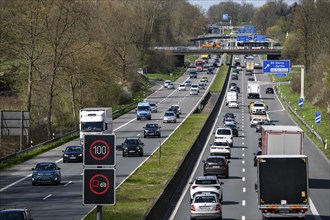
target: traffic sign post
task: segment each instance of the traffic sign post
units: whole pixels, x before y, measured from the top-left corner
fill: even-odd
[[[114,134],[102,134],[98,135],[85,135],[84,138],[84,161],[83,165],[88,166],[115,166],[116,164],[116,138]]]
[[[298,102],[298,106],[300,109],[303,108],[303,104],[304,100],[303,98],[299,98]]]
[[[264,60],[263,63],[263,73],[272,73],[276,74],[285,73],[289,73],[290,71],[290,60]]]
[[[315,123],[319,125],[320,123],[321,125],[321,113],[319,112],[315,112]]]
[[[102,205],[115,205],[116,201],[115,193],[116,175],[116,170],[113,168],[87,168],[83,170],[83,204]]]

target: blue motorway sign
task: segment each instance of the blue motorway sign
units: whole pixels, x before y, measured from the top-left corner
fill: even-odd
[[[276,77],[283,77],[287,76],[287,73],[274,73]]]
[[[321,124],[321,113],[319,112],[315,112],[315,123],[317,124]]]
[[[254,42],[265,42],[266,40],[266,36],[264,35],[255,35],[254,38]]]
[[[249,40],[249,36],[247,36],[241,35],[240,37],[240,35],[236,37],[236,41],[241,42],[248,42]]]
[[[246,25],[245,27],[244,25],[245,32],[248,33],[252,33],[252,34],[256,33],[256,30],[254,26],[252,25]]]
[[[304,98],[299,98],[298,103],[298,107],[301,108],[303,107]]]
[[[240,28],[236,30],[238,31],[236,32],[241,33],[246,33],[246,30],[242,28]]]
[[[224,20],[228,20],[228,14],[223,14],[222,20],[223,19]]]
[[[286,73],[290,72],[290,60],[263,60],[263,73]]]

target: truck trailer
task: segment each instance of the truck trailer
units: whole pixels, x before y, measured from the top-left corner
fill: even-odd
[[[98,108],[85,108],[80,110],[80,122],[79,126],[80,132],[80,136],[81,144],[83,144],[84,136],[86,134],[111,134],[112,132],[112,108],[110,107],[100,107]]]
[[[262,155],[257,157],[257,181],[256,190],[258,194],[258,206],[264,220],[273,217],[285,217],[304,218],[309,208],[309,196],[308,173],[308,157],[304,155]]]
[[[286,154],[284,155],[293,154],[303,154],[303,145],[304,131],[300,127],[296,126],[278,125],[273,126],[262,126],[261,129],[262,155]]]
[[[252,81],[248,81],[247,87],[247,91],[248,97],[246,98],[251,99],[249,98],[259,99],[260,95],[260,86],[259,82]]]

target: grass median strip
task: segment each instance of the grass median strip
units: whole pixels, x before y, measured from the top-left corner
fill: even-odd
[[[199,114],[192,114],[178,129],[161,147],[161,151],[160,164],[159,161],[159,152],[157,152],[153,155],[129,178],[120,187],[116,192],[116,196],[117,204],[114,206],[107,206],[103,208],[103,215],[112,219],[143,219],[149,209],[160,195],[164,189],[167,183],[172,177],[180,165],[182,160],[194,142],[209,115],[204,113]],[[84,219],[96,219],[96,210],[94,210]]]

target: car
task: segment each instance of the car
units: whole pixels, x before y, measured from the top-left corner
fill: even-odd
[[[231,151],[230,146],[228,142],[223,140],[213,140],[215,141],[211,144],[210,145],[210,155],[212,155],[217,156],[215,155],[225,156],[225,157],[230,159],[231,157]]]
[[[266,89],[266,94],[270,93],[268,94],[274,94],[274,89],[270,87],[269,87],[267,88]]]
[[[200,80],[201,81],[203,81],[207,83],[208,81],[208,77],[207,76],[203,76]]]
[[[173,83],[172,82],[167,84],[167,89],[174,89],[175,87]]]
[[[158,111],[157,106],[157,104],[152,102],[148,103],[150,104],[150,109],[152,113],[154,113]]]
[[[229,87],[229,90],[232,91],[239,93],[240,93],[240,88],[235,85],[233,85]]]
[[[177,105],[173,105],[167,110],[169,111],[173,111],[176,115],[177,118],[179,118],[181,113],[181,108]]]
[[[225,117],[223,121],[223,124],[226,125],[231,124],[236,125],[237,123],[235,119],[236,118],[229,117]]]
[[[180,84],[178,88],[179,91],[186,91],[186,87],[185,84]]]
[[[230,177],[229,176],[229,168],[228,164],[231,163],[223,156],[213,156],[211,155],[206,158],[208,159],[201,161],[204,163],[203,170],[204,176],[210,175],[223,176],[226,178]]]
[[[261,149],[259,149],[256,153],[252,154],[254,155],[253,163],[254,161],[254,165],[256,168],[257,164],[257,156],[261,155],[262,153]]]
[[[161,132],[160,130],[161,126],[160,126],[156,123],[150,123],[146,124],[143,128],[144,128],[144,138],[147,138],[149,136],[155,136],[159,138],[161,137]]]
[[[191,185],[190,188],[190,195],[191,201],[195,196],[195,195],[201,192],[212,192],[218,195],[218,197],[221,203],[223,200],[223,191],[221,186],[223,185],[223,182],[220,182],[217,177],[218,176],[198,176],[193,180],[195,181],[188,183]]]
[[[207,74],[213,74],[213,71],[214,67],[209,67],[207,70]]]
[[[143,146],[144,148],[144,143],[138,138],[126,138],[124,142],[122,144],[122,156],[125,157],[131,155],[136,155],[141,157],[144,155]]]
[[[233,135],[234,137],[238,137],[238,129],[239,127],[235,124],[226,124],[223,126],[231,129],[232,129]]]
[[[238,80],[238,75],[232,75],[231,78],[233,80]]]
[[[53,162],[41,162],[36,164],[35,168],[32,168],[32,185],[34,186],[40,184],[54,184],[59,185],[61,182],[61,168],[57,166],[57,164]]]
[[[167,88],[168,84],[173,82],[170,81],[172,80],[165,80],[164,83],[164,87]]]
[[[197,88],[198,94],[199,92],[199,88],[198,84],[193,84],[192,83],[191,88]]]
[[[265,125],[275,125],[273,122],[269,121],[261,121],[257,123],[255,127],[256,128],[256,132],[259,132],[257,133],[261,132],[262,126]]]
[[[198,88],[201,89],[205,89],[206,87],[206,82],[200,81],[198,84]]]
[[[168,122],[176,123],[177,116],[175,112],[173,111],[166,111],[164,114],[163,119],[163,123],[170,123]]]
[[[223,115],[223,121],[222,121],[225,125],[225,121],[230,118],[231,119],[235,120],[236,116],[235,117],[234,113],[225,113],[225,115]]]
[[[26,208],[16,208],[14,209],[6,209],[0,210],[0,220],[33,220],[30,210]]]
[[[185,84],[186,87],[191,87],[192,83],[190,80],[186,80],[184,84]]]
[[[64,163],[72,161],[76,161],[81,162],[83,161],[83,150],[82,146],[68,146],[62,151],[63,153],[63,163]]]
[[[239,106],[237,102],[238,101],[230,101],[228,104],[228,108],[239,108]]]
[[[190,88],[190,90],[189,94],[192,95],[198,95],[199,91],[198,88]]]
[[[235,59],[236,60],[240,60],[240,57],[239,56],[235,56],[234,60]]]
[[[233,82],[232,81],[229,85],[229,88],[233,86],[237,87],[237,84]]]
[[[223,127],[219,127],[221,128],[217,128],[215,132],[214,131],[215,139],[221,139],[227,141],[232,148],[233,144],[233,133],[231,128]]]
[[[266,115],[252,115],[250,122],[250,126],[251,128],[256,126],[258,122],[263,121],[268,121],[268,119]]]
[[[255,79],[250,77],[249,79],[248,77],[248,81],[255,81]]]
[[[207,218],[208,219],[222,219],[222,208],[221,203],[215,194],[214,194],[210,192],[202,192],[204,193],[196,194],[196,195],[193,199],[191,205],[191,211],[190,218],[191,220]]]

